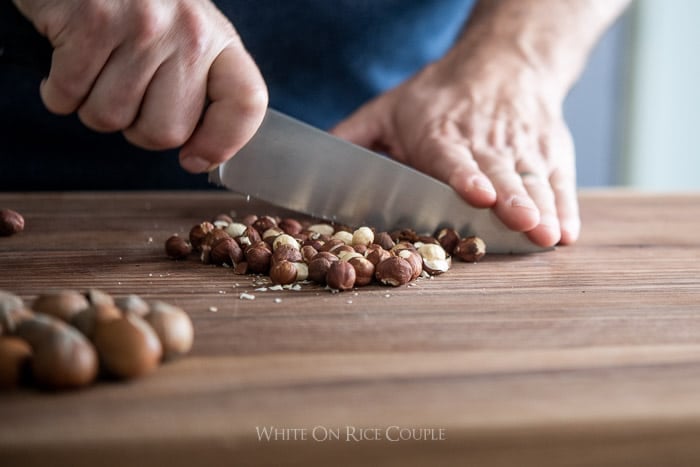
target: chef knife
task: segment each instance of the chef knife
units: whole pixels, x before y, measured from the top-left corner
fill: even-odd
[[[531,242],[525,234],[508,230],[491,209],[475,208],[469,205],[448,185],[389,158],[343,140],[272,109],[268,109],[262,124],[251,140],[231,159],[210,172],[210,181],[237,192],[301,213],[351,226],[372,226],[379,230],[411,228],[420,233],[432,233],[439,227],[453,227],[463,236],[476,235],[485,240],[489,253],[526,253],[546,250]]]

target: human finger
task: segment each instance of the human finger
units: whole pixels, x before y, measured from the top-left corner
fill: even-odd
[[[207,94],[210,102],[200,123],[180,151],[180,164],[187,170],[194,173],[207,171],[233,156],[237,152],[250,140],[262,122],[268,102],[268,94],[263,78],[249,54],[245,51],[241,43],[237,42],[225,47],[215,59],[209,71],[207,83]]]

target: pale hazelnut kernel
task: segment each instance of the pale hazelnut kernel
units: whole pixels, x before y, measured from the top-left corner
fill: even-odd
[[[329,287],[333,289],[343,291],[352,289],[354,286],[356,278],[356,273],[354,268],[350,263],[342,261],[332,262],[329,268],[326,277],[326,282]]]
[[[339,252],[337,256],[338,256],[339,260],[344,261],[349,261],[353,258],[362,257],[364,258],[364,256],[360,254],[353,250],[344,250]]]
[[[303,246],[302,246],[300,251],[301,251],[303,261],[308,264],[312,259],[318,252],[316,248],[315,248],[311,245],[305,245]]]
[[[296,280],[299,281],[304,281],[308,279],[309,273],[309,269],[307,264],[303,262],[297,262],[292,264],[296,265],[295,266],[297,271],[297,276]]]
[[[446,252],[441,245],[434,244],[424,244],[418,248],[418,252],[424,260],[442,260],[446,259]]]
[[[351,242],[353,246],[358,245],[363,245],[368,246],[374,242],[374,233],[370,227],[362,226],[353,232],[352,237],[352,242]]]
[[[241,223],[237,222],[232,222],[224,229],[230,236],[234,238],[239,237],[245,233],[247,226]]]
[[[423,269],[428,273],[432,275],[438,275],[447,271],[451,266],[451,259],[446,254],[445,250],[440,245],[434,244],[425,244],[418,249],[418,252],[423,259]]]
[[[275,238],[283,234],[283,230],[277,227],[273,227],[269,229],[268,229],[263,232],[261,237],[264,241],[268,242],[268,239],[273,239],[270,241],[274,241]]]
[[[318,224],[314,224],[309,226],[307,230],[318,233],[318,234],[331,236],[334,234],[335,230],[333,226],[329,224],[323,223]]]
[[[293,237],[287,234],[281,234],[274,239],[273,246],[273,250],[277,249],[282,245],[287,245],[292,247],[300,251],[300,246],[298,241]]]
[[[341,240],[345,245],[352,245],[353,239],[353,234],[349,232],[341,230],[336,232],[335,232],[332,237],[333,238]]]

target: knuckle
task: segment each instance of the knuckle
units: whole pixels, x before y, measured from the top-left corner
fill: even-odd
[[[109,111],[98,111],[90,107],[82,107],[78,112],[79,118],[84,125],[96,131],[103,132],[112,132],[121,130],[125,128],[129,125],[129,118],[122,112],[115,111],[112,109]]]
[[[265,85],[255,84],[247,87],[244,91],[237,94],[233,104],[234,110],[237,115],[242,118],[257,119],[261,119],[268,104],[268,93]]]
[[[160,127],[156,130],[150,130],[137,125],[137,126],[129,128],[123,132],[127,140],[136,145],[149,150],[165,150],[175,148],[180,146],[186,142],[190,134],[189,129],[186,129],[184,125],[171,125]]]

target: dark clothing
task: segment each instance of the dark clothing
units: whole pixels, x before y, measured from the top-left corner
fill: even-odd
[[[215,2],[233,23],[262,72],[270,91],[270,106],[325,129],[332,126],[372,97],[400,83],[426,65],[442,56],[454,42],[468,16],[474,0],[292,0],[283,2],[270,0],[222,0]],[[145,151],[131,145],[119,134],[99,134],[84,127],[75,115],[64,117],[52,115],[44,107],[37,92],[41,74],[4,62],[0,55],[0,190],[133,189],[182,188],[209,188],[206,175],[191,175],[179,168],[176,150],[157,152]]]

